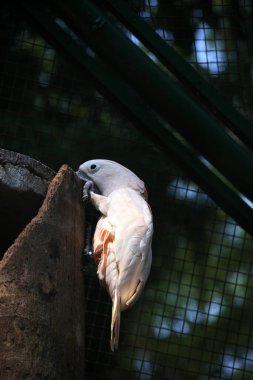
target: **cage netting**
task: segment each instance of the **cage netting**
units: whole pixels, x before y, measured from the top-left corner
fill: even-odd
[[[45,40],[32,22],[23,17],[13,3],[3,0],[0,5],[0,147],[29,155],[56,169],[64,162],[75,168],[82,162],[92,158],[105,158],[117,161],[135,171],[146,183],[154,216],[153,264],[149,280],[140,301],[122,314],[119,350],[111,354],[109,345],[110,333],[111,302],[105,290],[99,286],[95,266],[91,263],[85,267],[86,307],[86,376],[92,379],[195,379],[253,379],[253,242],[251,237],[201,190],[196,183],[134,126],[107,97],[99,92],[87,74],[75,66],[71,58],[63,55]],[[214,1],[196,0],[136,0],[127,2],[166,42],[172,46],[228,99],[249,120],[253,120],[253,38],[253,0],[218,0]],[[136,44],[141,43],[130,35]]]

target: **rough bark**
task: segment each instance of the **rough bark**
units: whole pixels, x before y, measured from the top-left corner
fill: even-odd
[[[7,234],[7,243],[16,238],[16,232],[24,227],[14,242],[4,254],[0,266],[0,380],[41,379],[84,379],[84,300],[82,258],[84,239],[84,211],[81,202],[81,183],[73,171],[64,164],[50,183],[45,199],[44,197],[48,184],[53,175],[53,171],[26,157],[19,155],[12,161],[7,159],[1,160],[0,175],[0,191],[4,196],[0,201],[0,210],[4,209],[4,218],[9,219],[4,230]],[[34,216],[27,225],[27,218]],[[1,248],[5,247],[6,241]]]

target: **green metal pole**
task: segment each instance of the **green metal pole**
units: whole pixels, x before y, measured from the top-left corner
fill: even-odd
[[[185,92],[178,84],[174,83],[167,73],[157,65],[143,52],[130,41],[116,23],[98,9],[88,0],[53,0],[49,3],[55,5],[64,19],[89,45],[106,63],[110,68],[120,74],[129,85],[152,107],[168,122],[202,155],[210,162],[243,194],[253,200],[253,160],[252,155],[233,139],[212,115]]]
[[[253,150],[253,125],[234,108],[229,102],[225,100],[215,88],[209,83],[181,56],[170,46],[140,17],[134,13],[125,1],[119,0],[95,0],[96,4],[103,8],[109,9],[160,61],[166,67],[193,92],[195,96],[211,110],[211,112],[215,112],[238,137],[248,146]]]
[[[207,167],[198,158],[187,145],[183,144],[170,130],[165,127],[157,116],[142,102],[140,98],[129,89],[128,85],[113,72],[107,68],[95,58],[86,54],[84,48],[55,22],[55,16],[46,8],[44,3],[38,0],[35,5],[34,0],[19,0],[19,2],[29,15],[29,19],[34,21],[43,34],[48,38],[51,43],[70,57],[85,70],[89,72],[94,80],[105,90],[119,103],[132,119],[136,121],[145,131],[149,131],[154,143],[164,149],[167,156],[173,155],[183,167],[215,201],[219,204],[247,231],[253,235],[253,225],[252,223],[253,211],[241,198]]]

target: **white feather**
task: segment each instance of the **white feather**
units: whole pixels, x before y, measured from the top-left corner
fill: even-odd
[[[89,176],[95,183],[100,190],[102,195],[91,192],[91,200],[94,205],[103,215],[98,222],[94,236],[94,256],[98,264],[98,277],[107,288],[113,302],[112,311],[111,338],[111,350],[117,348],[118,344],[120,321],[120,311],[124,310],[133,304],[139,297],[147,280],[150,271],[152,258],[151,242],[153,231],[153,226],[152,215],[149,206],[144,198],[146,198],[146,191],[144,183],[132,172],[123,166],[112,161],[104,160],[91,160],[81,165],[78,170]]]

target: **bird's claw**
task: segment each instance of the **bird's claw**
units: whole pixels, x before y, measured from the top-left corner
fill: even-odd
[[[88,270],[87,267],[89,263],[93,257],[92,246],[92,229],[90,223],[88,223],[86,224],[85,233],[85,243],[83,263],[84,263],[83,270],[86,271]]]
[[[84,251],[84,256],[91,258],[92,258],[93,254],[92,250],[88,248],[85,248]]]
[[[83,192],[82,199],[85,203],[86,202],[90,200],[90,191],[93,191],[94,186],[92,181],[88,181],[84,184],[83,188]]]

